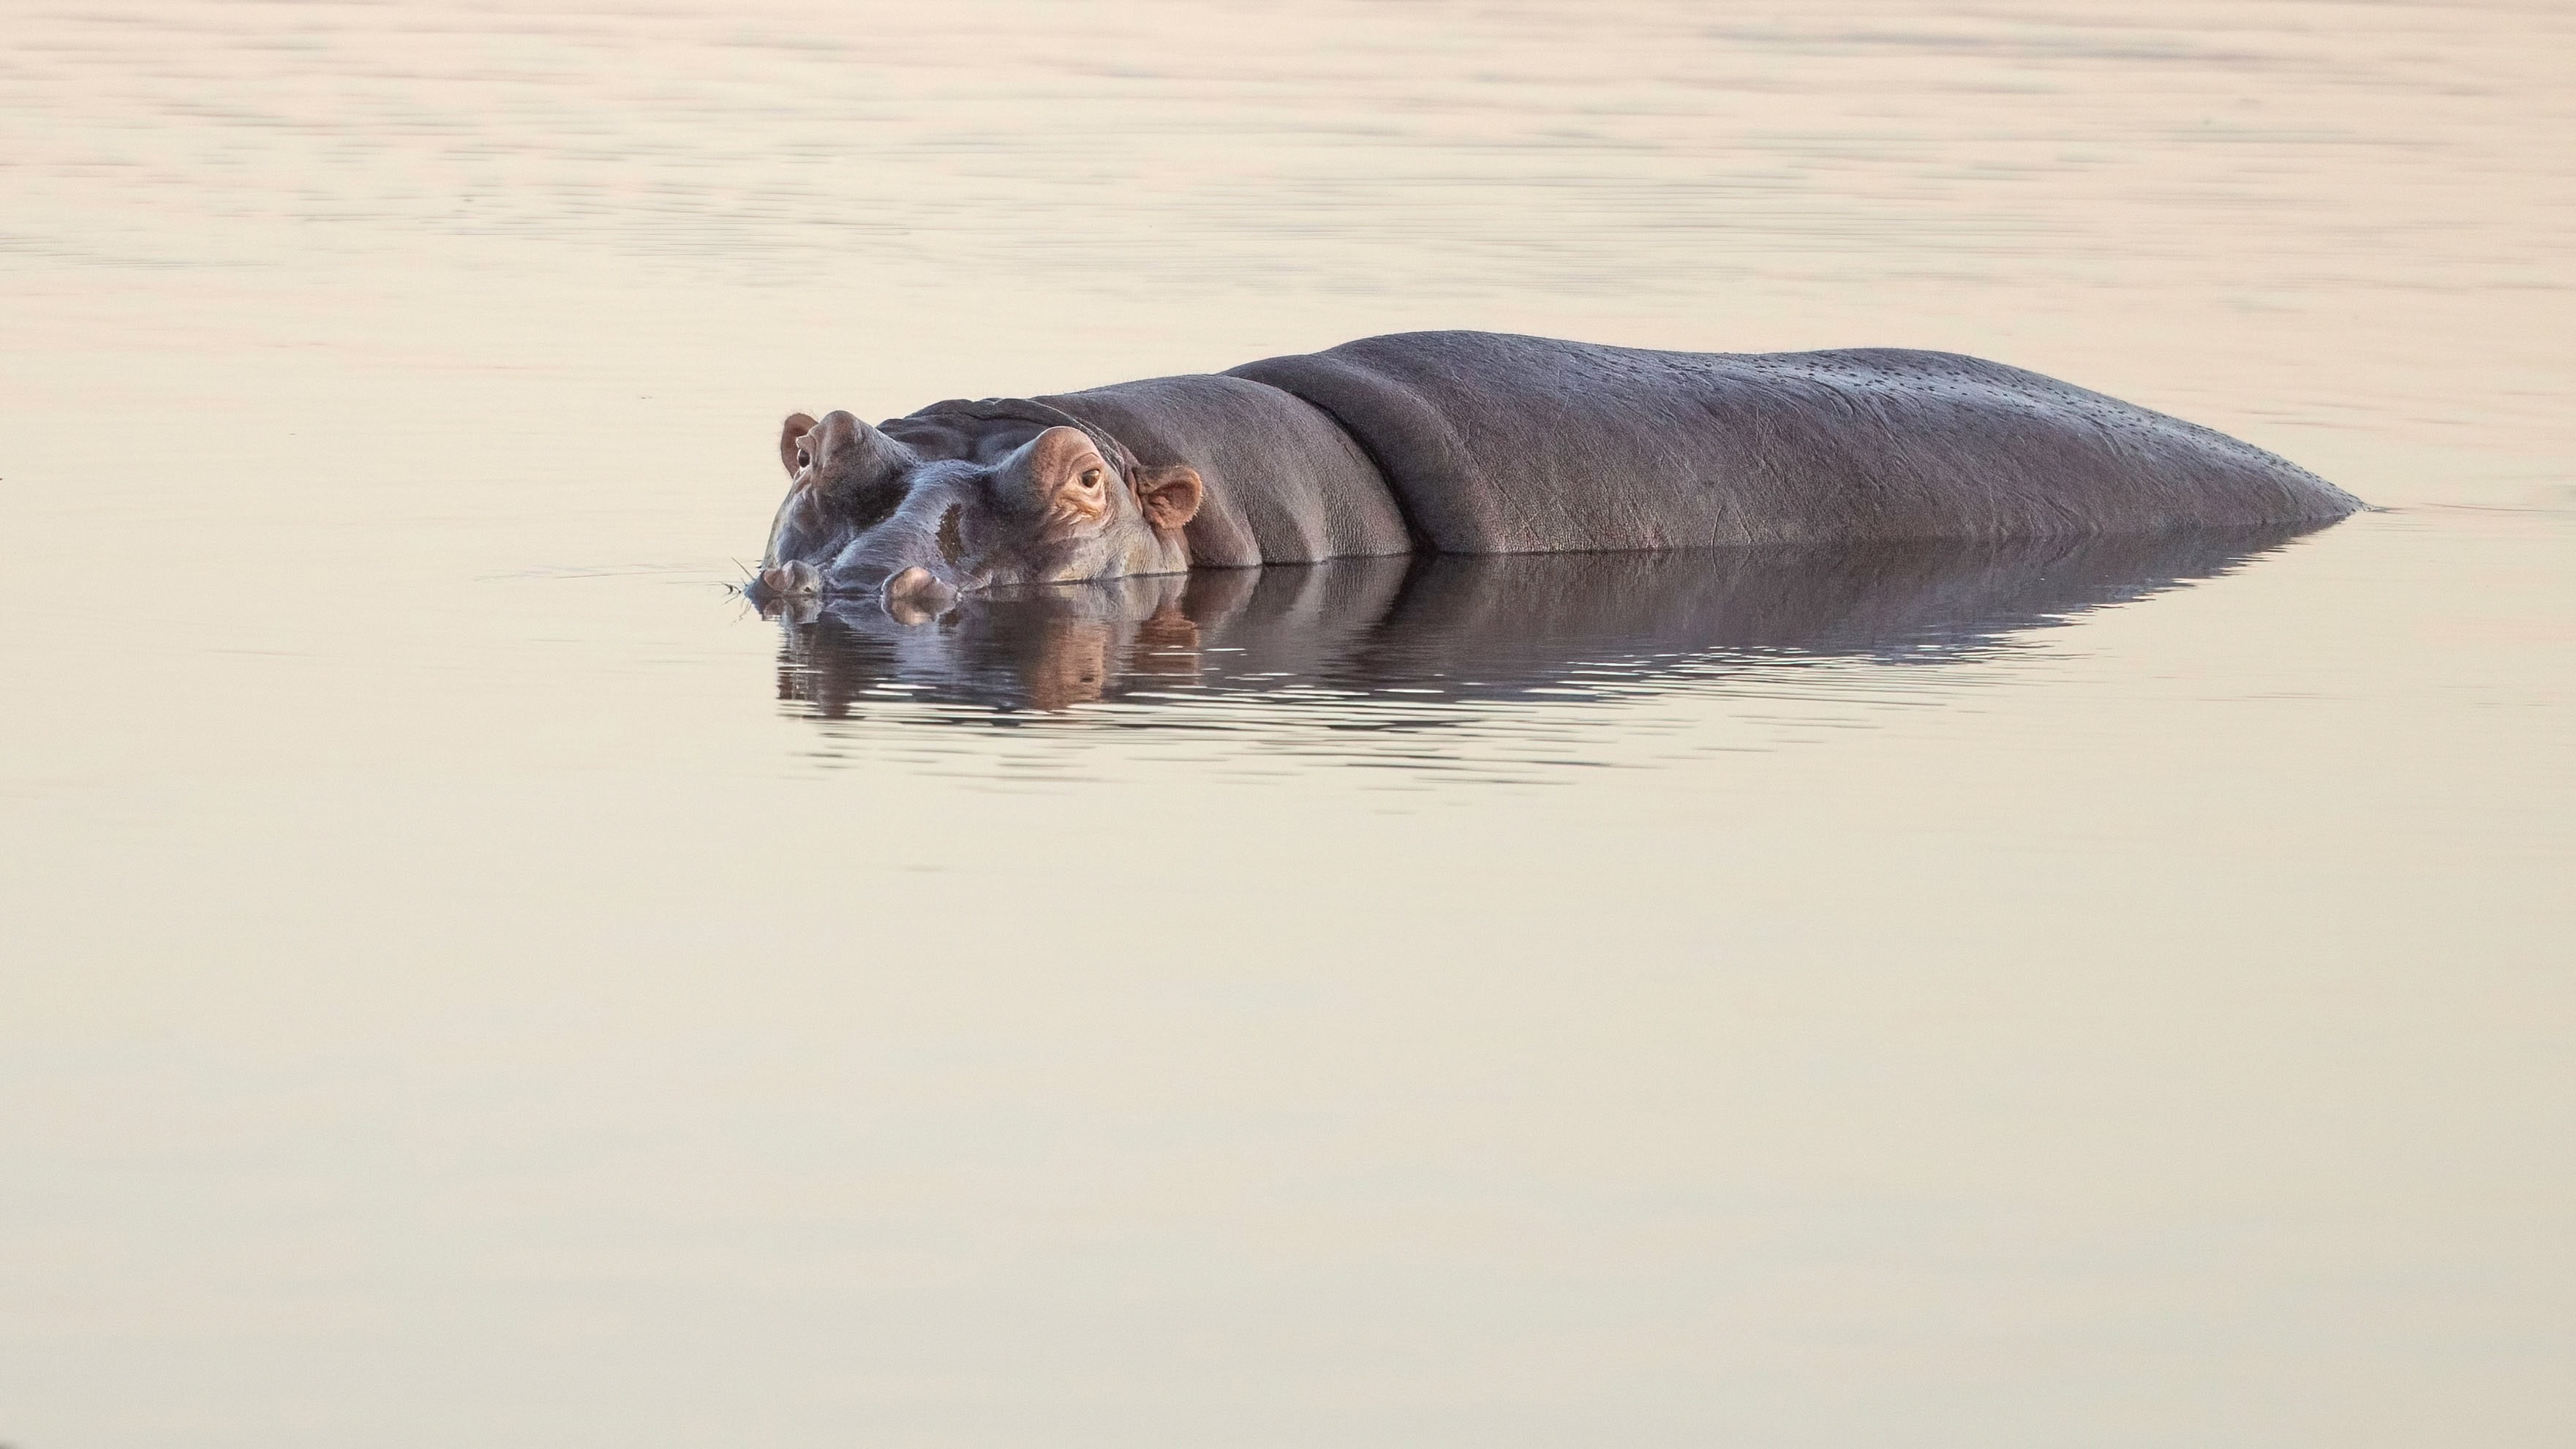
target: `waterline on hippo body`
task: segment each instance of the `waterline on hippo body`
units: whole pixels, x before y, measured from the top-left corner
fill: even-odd
[[[1193,728],[1255,708],[1333,732],[1363,711],[1374,731],[1425,720],[1470,723],[1478,716],[1432,705],[1597,699],[1759,678],[1789,685],[1822,662],[1870,663],[1908,671],[1990,657],[2095,611],[2226,575],[2291,545],[2317,525],[2112,536],[1481,556],[1423,554],[1350,558],[1306,566],[1215,569],[1059,587],[992,590],[959,599],[934,631],[910,628],[866,598],[798,600],[780,609],[780,696],[827,720],[859,711],[939,706],[915,722],[937,725],[1026,709],[1052,711],[1108,701],[1129,707],[1122,723]]]

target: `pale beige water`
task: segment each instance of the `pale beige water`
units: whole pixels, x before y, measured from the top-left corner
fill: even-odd
[[[0,1440],[15,1445],[1152,1444],[2551,1445],[2576,1433],[2576,1000],[2567,876],[2576,833],[2576,302],[2576,21],[2552,6],[1791,7],[1366,5],[525,8],[167,4],[86,13],[12,0],[0,33]],[[1219,653],[1055,713],[951,688],[835,695],[835,666],[724,595],[777,497],[771,433],[784,411],[1064,389],[1436,324],[1720,350],[1898,343],[1995,355],[2241,433],[2389,507],[2194,582],[1874,635],[1660,653],[1611,640],[1518,692],[1466,689],[1432,636],[1396,631],[1385,672],[1245,671]]]

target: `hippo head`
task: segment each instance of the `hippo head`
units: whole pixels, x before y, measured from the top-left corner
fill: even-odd
[[[1118,467],[1083,429],[1056,425],[989,459],[927,458],[846,412],[834,411],[817,420],[800,413],[787,418],[780,440],[781,460],[793,481],[774,521],[759,575],[750,591],[762,602],[859,595],[876,597],[898,622],[918,622],[943,612],[959,595],[981,591],[1186,571],[1190,561],[1182,530],[1199,509],[1204,489],[1198,473],[1187,467]]]

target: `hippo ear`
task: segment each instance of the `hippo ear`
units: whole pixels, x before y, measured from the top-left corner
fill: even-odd
[[[1162,467],[1139,467],[1134,470],[1129,481],[1147,520],[1154,528],[1166,532],[1180,530],[1195,517],[1204,500],[1205,486],[1196,470],[1184,464]]]
[[[816,426],[816,419],[799,411],[789,416],[784,423],[779,443],[779,449],[782,462],[791,477],[801,471],[799,459],[800,448],[805,447],[805,440]]]

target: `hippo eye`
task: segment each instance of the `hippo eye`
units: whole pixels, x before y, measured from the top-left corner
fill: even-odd
[[[800,470],[810,466],[810,457],[807,451],[801,448],[797,451],[797,465]]]
[[[1102,479],[1101,470],[1095,468],[1085,470],[1079,480],[1086,489],[1095,489],[1100,486]]]

